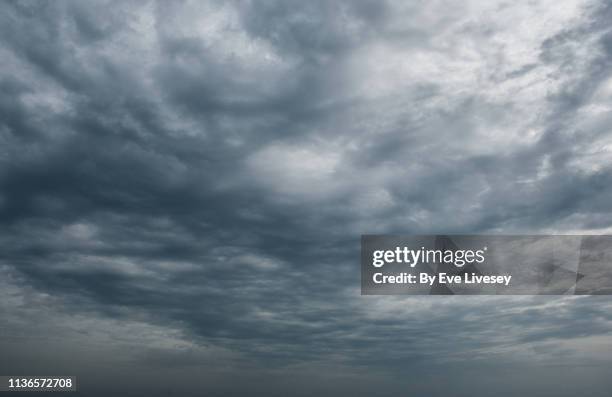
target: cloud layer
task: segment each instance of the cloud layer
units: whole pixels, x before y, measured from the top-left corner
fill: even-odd
[[[445,376],[458,395],[489,395],[464,379],[476,377],[502,395],[573,395],[586,387],[591,395],[606,395],[612,330],[611,304],[605,299],[360,297],[359,292],[358,241],[361,233],[606,233],[612,228],[612,68],[612,7],[606,2],[579,1],[485,2],[402,2],[361,0],[293,2],[6,2],[0,6],[0,176],[1,350],[15,361],[0,366],[3,372],[44,372],[53,366],[79,372],[85,383],[105,390],[95,373],[113,374],[128,383],[117,367],[134,376],[133,392],[141,393],[153,373],[167,378],[159,395],[207,390],[211,395],[261,395],[318,394],[394,395],[409,388],[431,396],[448,394],[437,377]],[[192,374],[206,374],[196,386]],[[559,377],[559,365],[572,376]]]

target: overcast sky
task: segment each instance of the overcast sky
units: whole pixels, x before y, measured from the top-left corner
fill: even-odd
[[[612,233],[612,3],[605,1],[278,1],[145,2],[7,1],[0,3],[0,373],[78,375],[83,395],[140,395],[281,396],[396,395],[433,396],[608,396],[612,386],[612,300],[608,298],[481,297],[360,297],[359,236],[366,233]]]

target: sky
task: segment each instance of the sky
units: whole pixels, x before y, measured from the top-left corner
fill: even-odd
[[[3,1],[0,6],[0,373],[6,375],[77,375],[80,395],[250,396],[491,396],[608,396],[612,387],[612,300],[608,297],[360,296],[359,235],[364,234],[612,234],[612,2],[579,0],[485,1],[144,1],[59,1]]]

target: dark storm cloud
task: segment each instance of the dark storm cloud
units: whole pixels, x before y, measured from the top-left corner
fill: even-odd
[[[360,298],[356,255],[360,233],[572,232],[609,230],[611,221],[610,60],[609,4],[568,3],[560,10],[547,4],[458,6],[365,1],[335,2],[210,2],[195,3],[5,2],[0,11],[0,257],[5,277],[3,313],[5,335],[20,334],[37,322],[50,328],[43,337],[33,331],[25,340],[74,338],[87,346],[66,355],[110,361],[112,353],[151,367],[209,368],[211,362],[223,362],[222,384],[239,394],[229,375],[261,371],[273,381],[277,372],[308,386],[308,379],[294,374],[304,371],[320,377],[334,366],[327,390],[373,391],[346,385],[364,376],[392,393],[408,385],[397,381],[402,371],[414,370],[425,376],[460,363],[468,372],[499,365],[508,371],[527,359],[544,368],[560,361],[603,365],[609,350],[588,347],[610,345],[610,306],[605,300]],[[430,381],[419,389],[431,396],[443,394]],[[87,343],[110,345],[109,353],[102,353]],[[3,350],[17,360],[16,351],[3,341]],[[457,389],[466,393],[471,389],[456,378]]]

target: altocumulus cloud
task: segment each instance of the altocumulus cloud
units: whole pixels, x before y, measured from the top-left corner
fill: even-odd
[[[611,232],[612,222],[612,31],[612,7],[605,1],[459,2],[355,1],[99,2],[4,2],[0,7],[0,178],[1,350],[10,360],[0,364],[3,373],[45,373],[59,370],[80,375],[84,390],[189,394],[204,391],[212,395],[338,395],[392,395],[408,390],[425,395],[512,395],[528,392],[532,395],[607,395],[612,337],[612,305],[606,298],[448,298],[360,297],[357,244],[361,233],[528,233]]]

